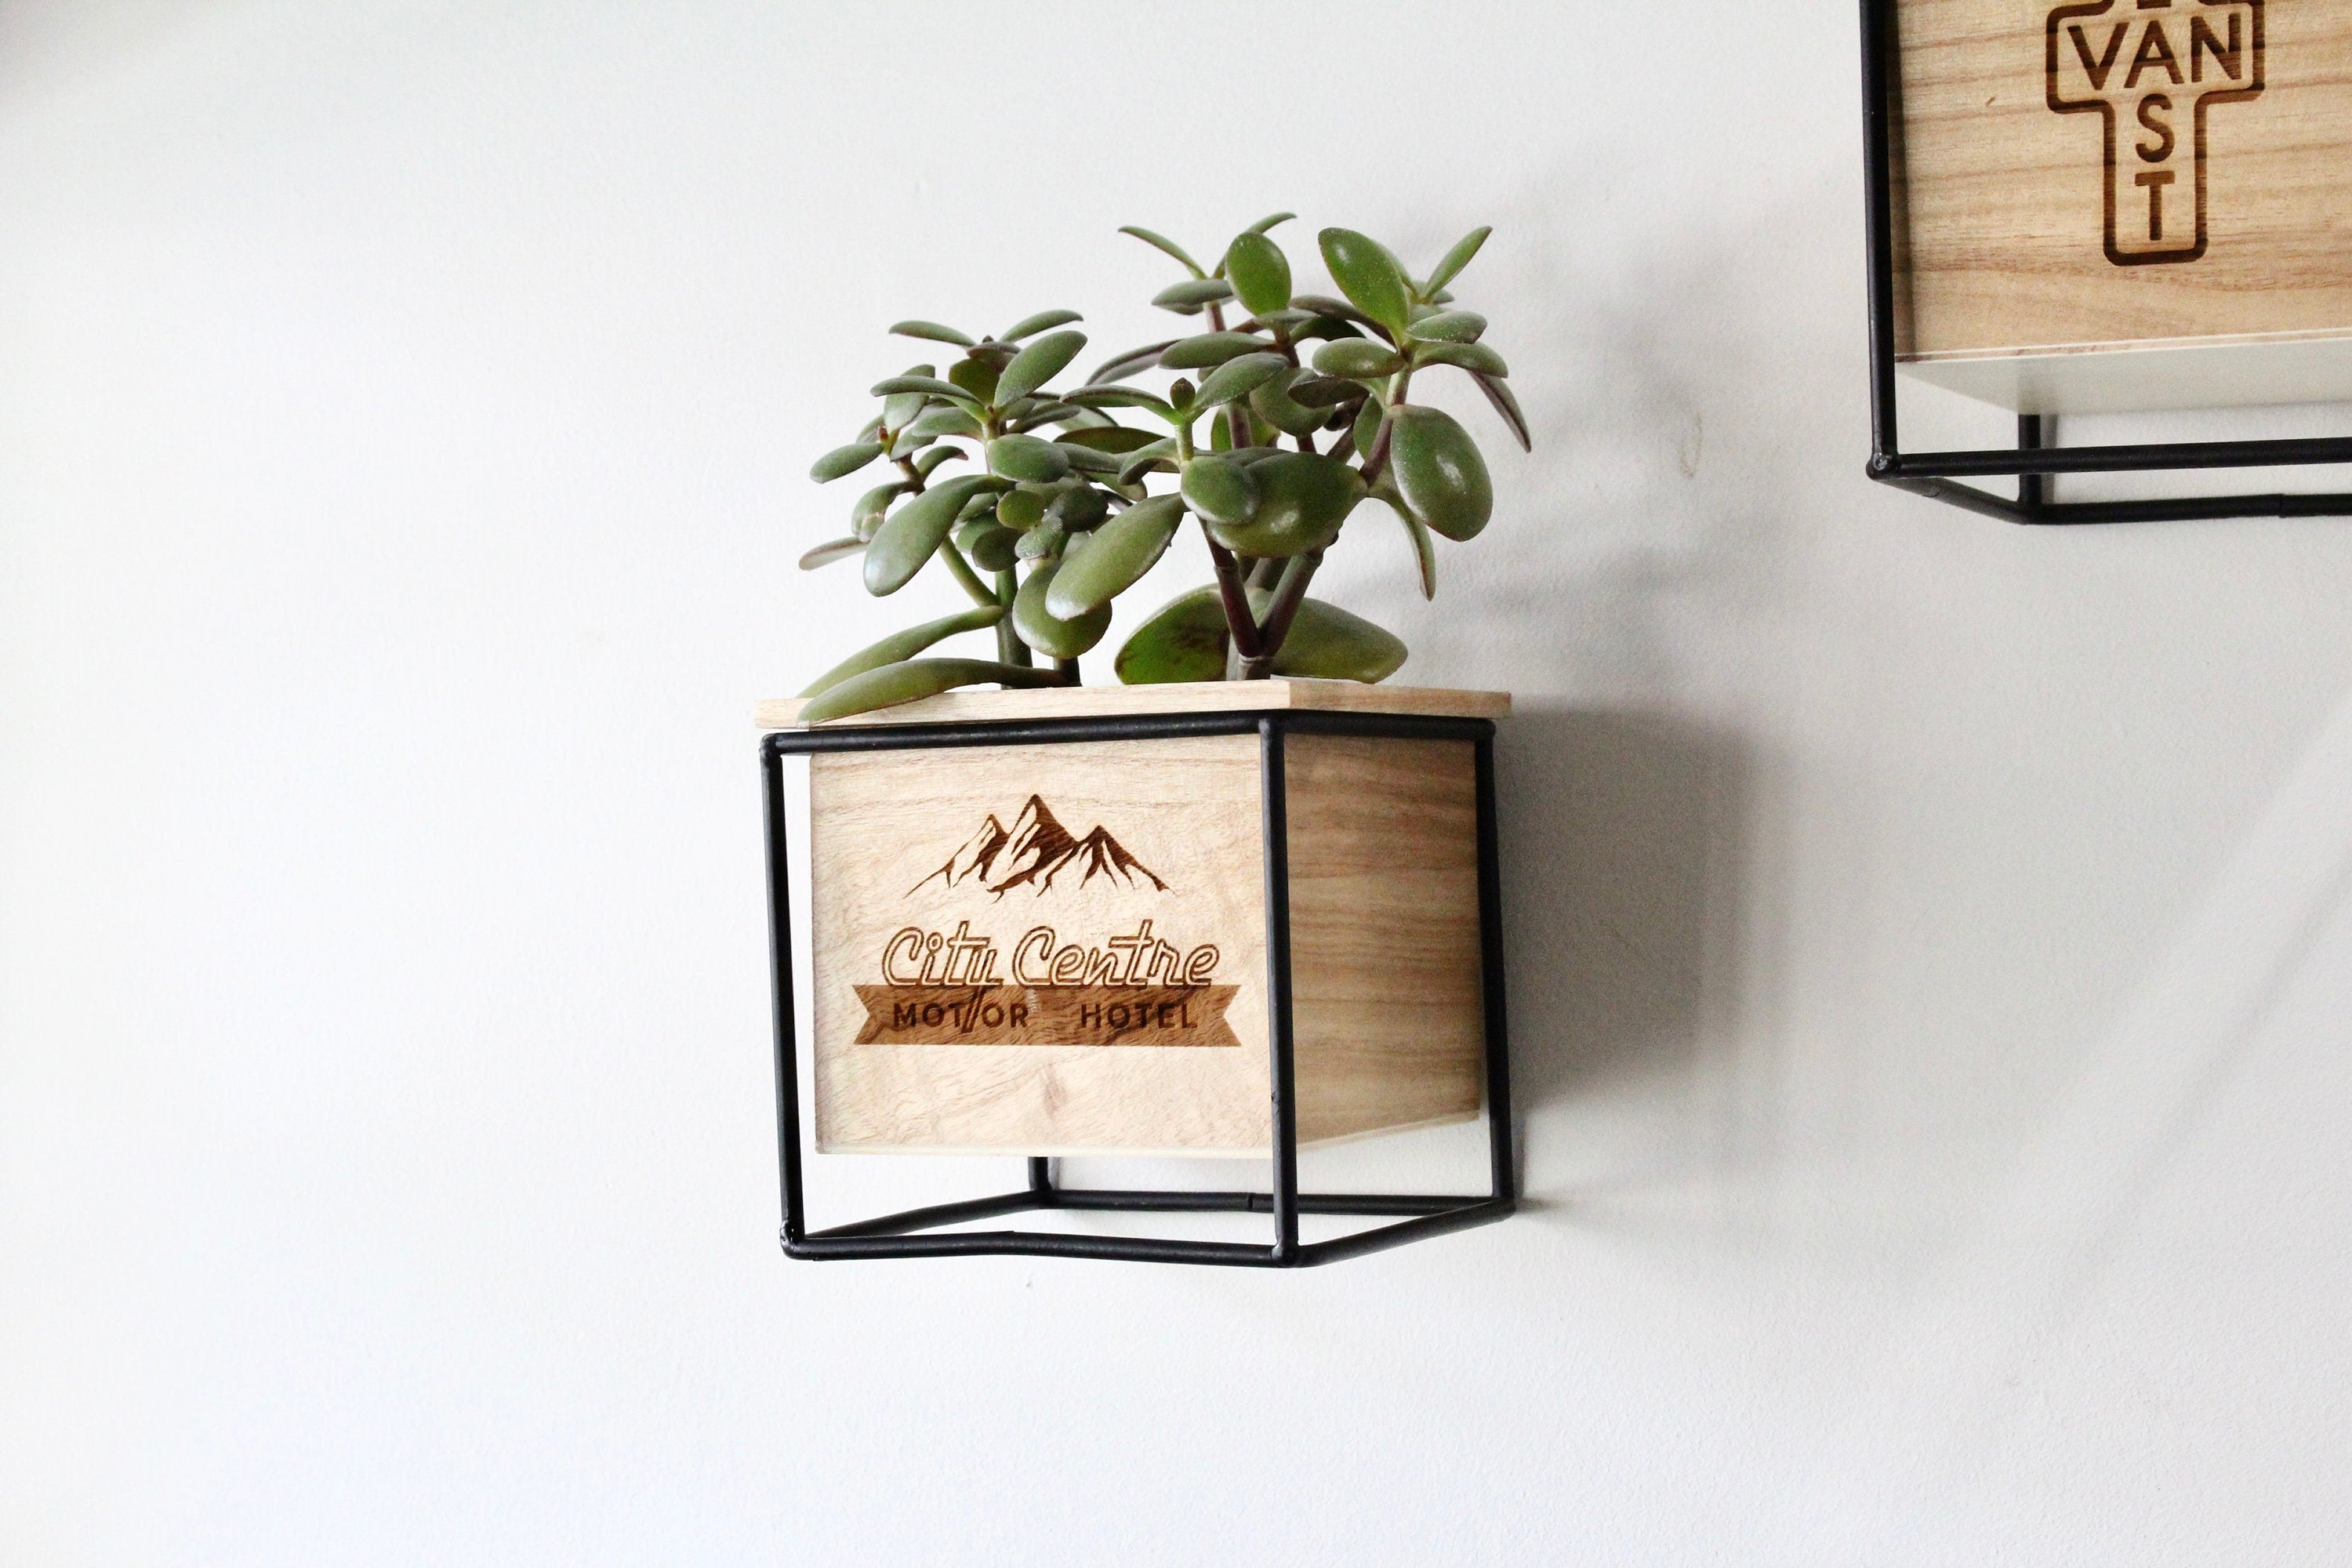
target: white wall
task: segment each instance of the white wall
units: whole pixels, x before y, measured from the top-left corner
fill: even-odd
[[[2341,1562],[2347,1531],[2347,1016],[2352,1005],[2352,526],[2321,521],[2032,532],[1867,485],[1853,6],[1661,1],[1558,5],[50,4],[0,9],[0,1553],[8,1564],[997,1563],[2281,1563]],[[791,566],[846,504],[802,471],[861,419],[863,386],[917,356],[879,329],[913,312],[982,327],[1069,303],[1107,347],[1145,338],[1164,264],[1112,230],[1139,221],[1207,247],[1275,206],[1382,234],[1420,262],[1476,221],[1497,228],[1463,292],[1492,315],[1538,437],[1532,458],[1492,444],[1502,510],[1423,606],[1400,539],[1377,528],[1334,557],[1329,594],[1407,636],[1412,681],[1508,687],[1507,868],[1528,1212],[1505,1226],[1296,1277],[1018,1260],[815,1267],[776,1249],[759,832],[748,708],[954,590],[934,582],[886,606]]]

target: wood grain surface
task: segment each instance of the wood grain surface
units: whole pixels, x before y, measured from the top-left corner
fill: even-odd
[[[1483,1022],[1473,752],[1470,743],[1300,735],[1286,739],[1295,1037],[1301,1140],[1310,1142],[1475,1117],[1483,1101]]]
[[[1115,742],[815,755],[810,773],[817,1143],[821,1149],[1251,1153],[1267,1147],[1269,1125],[1258,742],[1253,735]],[[1197,1047],[856,1043],[869,1014],[855,987],[883,981],[885,946],[908,928],[951,934],[960,924],[994,940],[1008,978],[1016,944],[1042,926],[1062,942],[1095,948],[1150,920],[1155,934],[1188,952],[1205,943],[1218,948],[1213,981],[1238,987],[1224,1015],[1237,1046]],[[994,823],[1013,834],[1034,796],[1072,840],[1101,829],[1166,888],[1135,878],[1079,879],[1088,867],[1076,859],[1056,877],[991,889],[1016,872],[1006,863],[951,883],[931,879]]]
[[[2060,5],[2054,0],[1899,0],[1898,349],[1913,365],[2014,354],[2110,353],[2192,342],[2248,347],[2352,337],[2352,5],[2341,0],[2118,0]],[[2072,406],[2164,406],[2200,401],[2189,361],[2147,360],[2147,376],[2179,383],[2179,395],[2140,395],[2111,367],[2074,373],[2060,356],[2047,361],[2017,395],[2057,412]],[[2352,355],[2297,356],[2301,395],[2352,383]],[[2243,378],[2210,401],[2262,401],[2259,381]],[[2250,93],[2256,12],[2260,10],[2260,93]],[[2204,246],[2192,245],[2200,174],[2203,184]],[[2242,56],[2220,47],[2236,37]]]
[[[1270,1140],[1260,742],[1248,736],[816,755],[810,760],[816,1143],[824,1152],[1264,1154]],[[1292,735],[1286,742],[1297,1093],[1303,1142],[1475,1116],[1482,1095],[1475,809],[1469,743]]]

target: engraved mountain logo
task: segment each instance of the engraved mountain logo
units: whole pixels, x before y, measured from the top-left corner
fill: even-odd
[[[2047,107],[2062,114],[2099,113],[2103,121],[2104,247],[2110,263],[2119,266],[2195,261],[2208,249],[2208,110],[2214,105],[2253,99],[2263,90],[2263,0],[2085,0],[2059,5],[2047,16],[2045,63]]]
[[[945,888],[976,882],[1000,900],[1012,889],[1025,887],[1041,897],[1063,877],[1065,886],[1084,887],[1099,878],[1118,888],[1139,888],[1148,881],[1155,890],[1165,891],[1169,886],[1099,825],[1081,837],[1074,837],[1038,795],[1030,795],[1009,830],[992,813],[975,834],[943,864],[908,889],[908,897],[936,881]]]
[[[888,1046],[1240,1047],[1225,1014],[1239,986],[1216,981],[1223,955],[1214,942],[1180,941],[1159,898],[1170,885],[1100,826],[1076,837],[1034,793],[1007,826],[994,813],[945,860],[906,892],[929,910],[887,936],[877,953],[876,981],[854,985],[867,1013],[854,1043]],[[1012,892],[1055,893],[1053,924],[1036,923],[1036,915],[1002,927],[956,892],[985,890],[992,909]],[[1126,895],[1139,892],[1155,911],[1149,917]],[[1064,897],[1092,888],[1112,899]]]

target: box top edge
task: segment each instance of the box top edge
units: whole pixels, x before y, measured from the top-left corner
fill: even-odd
[[[1509,693],[1410,687],[1390,687],[1341,680],[1271,679],[1263,681],[1210,682],[1011,689],[961,689],[830,722],[836,725],[912,724],[1117,716],[1147,713],[1299,710],[1486,718],[1506,716],[1512,707]],[[808,699],[789,698],[758,700],[752,709],[755,726],[763,732],[803,728],[797,717]]]

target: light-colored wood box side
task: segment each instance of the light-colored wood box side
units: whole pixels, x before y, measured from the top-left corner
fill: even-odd
[[[810,773],[816,1141],[823,1152],[1248,1154],[1265,1151],[1270,1131],[1258,740],[1246,736],[843,753],[814,757]],[[1049,925],[1069,941],[1097,943],[1145,920],[1184,949],[1213,942],[1221,952],[1213,980],[1236,987],[1224,1015],[1234,1043],[1195,1047],[857,1042],[869,1011],[857,987],[886,980],[883,950],[901,928],[954,929],[959,923],[994,942],[1006,968],[1024,931]],[[1060,879],[991,892],[985,881],[934,881],[938,868],[960,867],[982,824],[1013,829],[1034,804],[1043,804],[1071,838],[1106,835],[1143,868],[1123,880],[1087,877],[1081,858]]]
[[[2144,265],[2111,261],[2104,237],[2107,130],[2101,114],[2053,109],[2047,52],[2054,0],[1900,0],[1896,7],[1901,166],[1896,184],[1903,355],[1918,359],[2231,341],[2246,343],[2352,334],[2352,273],[2342,248],[2352,210],[2352,5],[2273,0],[2263,8],[2261,94],[2191,110],[2183,88],[2172,106],[2179,153],[2166,167],[2191,157],[2201,121],[2208,247],[2196,258]],[[2183,47],[2200,5],[2137,7],[2126,1],[2080,23],[2099,41],[2116,26],[2168,26]],[[2116,128],[2127,174],[2138,142],[2158,143],[2126,112]],[[2191,172],[2177,172],[2179,199],[2191,202]],[[2072,47],[2060,17],[2063,64]]]
[[[1300,1139],[1308,1143],[1474,1117],[1483,1101],[1483,1021],[1473,747],[1470,742],[1295,735],[1285,740],[1294,1019]]]

